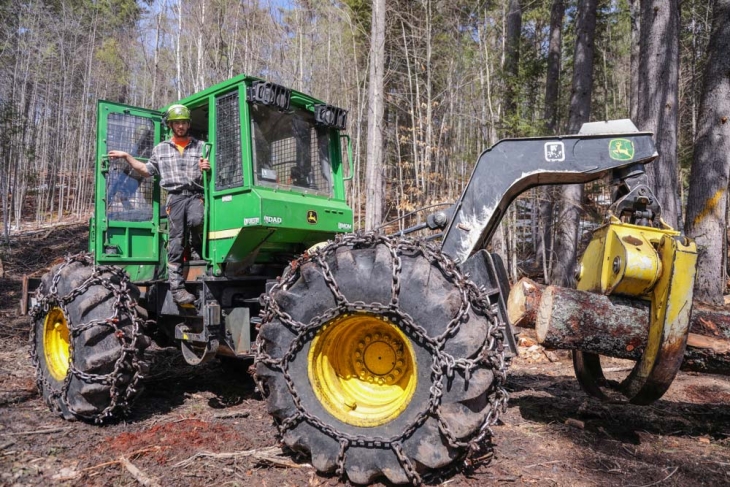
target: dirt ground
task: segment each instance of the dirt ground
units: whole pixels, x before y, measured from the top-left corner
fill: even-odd
[[[275,438],[275,429],[249,376],[243,371],[232,371],[216,361],[197,368],[186,365],[177,350],[153,348],[149,352],[152,368],[143,393],[127,419],[103,426],[64,421],[52,415],[36,392],[33,372],[28,354],[28,318],[17,316],[22,274],[42,271],[56,258],[85,248],[87,236],[84,223],[14,238],[11,248],[0,246],[1,269],[0,278],[0,486],[52,485],[133,486],[146,480],[160,485],[301,486],[346,485],[335,477],[320,477],[305,460],[281,451]],[[663,399],[648,407],[601,403],[586,396],[577,386],[568,356],[544,351],[525,337],[520,357],[513,363],[508,384],[510,399],[508,409],[494,429],[496,446],[494,458],[477,459],[467,468],[428,483],[432,485],[466,486],[489,485],[621,486],[625,487],[730,485],[730,380],[717,376],[681,373]],[[616,378],[624,376],[630,363],[615,361],[604,365]]]

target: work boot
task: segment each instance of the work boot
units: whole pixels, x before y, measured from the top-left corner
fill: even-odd
[[[181,305],[185,305],[194,303],[196,299],[194,295],[183,288],[178,288],[180,289],[175,289],[171,291],[173,299],[177,304]]]

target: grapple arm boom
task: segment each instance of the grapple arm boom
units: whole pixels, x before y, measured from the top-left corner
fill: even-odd
[[[456,210],[443,237],[442,251],[458,262],[462,262],[489,243],[507,207],[517,196],[531,187],[548,184],[566,184],[585,183],[598,179],[615,170],[648,163],[658,156],[650,133],[637,131],[631,122],[626,120],[586,124],[578,135],[502,140],[486,151],[480,156],[465,190],[456,205]]]

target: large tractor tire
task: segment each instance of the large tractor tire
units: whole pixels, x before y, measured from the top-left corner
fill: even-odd
[[[100,422],[127,412],[129,405],[141,390],[141,381],[148,368],[143,359],[143,351],[151,342],[144,334],[145,311],[135,305],[139,292],[122,270],[112,266],[94,266],[90,254],[80,254],[70,257],[43,276],[41,285],[36,294],[37,303],[31,311],[32,323],[30,340],[32,361],[35,367],[38,390],[52,410],[68,420],[78,419]]]
[[[312,465],[322,473],[336,472],[357,484],[367,484],[382,476],[394,483],[421,483],[423,473],[455,465],[473,451],[491,449],[491,428],[506,405],[505,364],[502,342],[504,329],[481,291],[460,273],[455,264],[428,243],[369,233],[345,236],[295,261],[266,296],[266,306],[257,341],[256,380],[284,443],[291,449],[311,456]]]

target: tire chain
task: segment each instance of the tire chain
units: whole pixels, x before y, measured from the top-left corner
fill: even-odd
[[[41,284],[35,293],[37,303],[29,313],[33,321],[30,334],[30,353],[32,362],[36,372],[36,381],[39,391],[50,391],[47,401],[53,411],[60,414],[61,410],[54,399],[59,399],[69,412],[80,418],[100,423],[110,418],[114,418],[118,413],[127,414],[132,401],[137,394],[139,382],[144,378],[143,371],[145,365],[138,355],[139,351],[145,348],[144,330],[145,322],[139,316],[136,308],[137,304],[130,294],[130,277],[121,269],[114,266],[94,265],[92,255],[86,252],[67,256],[54,275],[47,294]],[[69,370],[60,391],[54,389],[40,370],[36,340],[36,322],[44,317],[55,306],[61,309],[68,325],[71,336],[71,342],[69,358]],[[112,371],[107,374],[90,374],[77,369],[75,363],[74,339],[83,332],[95,326],[105,326],[112,329],[121,346],[121,352]],[[115,296],[114,313],[109,318],[92,320],[87,323],[77,324],[71,323],[66,306],[94,285],[101,285]],[[87,383],[97,383],[109,385],[111,398],[109,405],[99,413],[90,415],[76,411],[68,401],[68,390],[73,376]],[[92,273],[83,283],[64,296],[59,296],[57,288],[63,269],[75,262],[93,266]],[[126,313],[132,324],[131,333],[118,326],[123,320],[119,318]],[[120,380],[124,373],[131,373],[132,377],[126,387]],[[116,278],[119,282],[113,282],[111,278]],[[132,371],[126,364],[131,363]]]
[[[374,232],[361,232],[356,234],[338,235],[334,242],[302,256],[292,264],[264,298],[265,306],[261,313],[263,324],[277,319],[297,334],[286,353],[279,359],[272,358],[265,350],[261,335],[256,339],[255,360],[281,372],[297,410],[295,414],[276,423],[281,437],[303,420],[339,442],[340,447],[336,462],[338,476],[344,476],[346,451],[352,445],[369,448],[390,448],[413,485],[418,485],[423,481],[412,463],[402,451],[402,442],[411,435],[430,417],[436,417],[441,432],[452,448],[465,449],[463,460],[478,450],[492,451],[492,431],[490,426],[496,423],[500,414],[506,410],[508,395],[504,388],[508,363],[505,359],[503,339],[505,324],[500,322],[498,314],[494,312],[484,291],[462,274],[453,261],[440,252],[438,248],[424,240],[390,237]],[[295,354],[311,339],[324,324],[342,314],[364,311],[387,316],[433,354],[432,379],[428,404],[412,423],[404,428],[402,432],[390,438],[370,437],[339,432],[303,407],[299,394],[288,371],[288,365]],[[461,295],[462,306],[441,335],[432,337],[408,315],[397,308],[400,289],[401,254],[421,255],[438,268],[448,280],[456,286]],[[372,247],[378,244],[385,244],[393,260],[391,302],[386,305],[380,303],[348,302],[335,281],[326,259],[341,247]],[[473,371],[482,366],[492,369],[494,380],[487,393],[490,409],[478,431],[466,441],[459,441],[440,414],[440,408],[444,376],[451,378],[456,370],[462,370],[467,383]],[[306,324],[298,322],[279,308],[278,303],[270,296],[278,290],[286,289],[298,279],[298,268],[309,262],[315,262],[322,271],[323,277],[337,304]],[[455,358],[443,350],[448,339],[456,334],[472,306],[477,313],[486,317],[489,323],[484,342],[473,358]],[[268,392],[261,377],[255,375],[258,388],[265,397]]]

